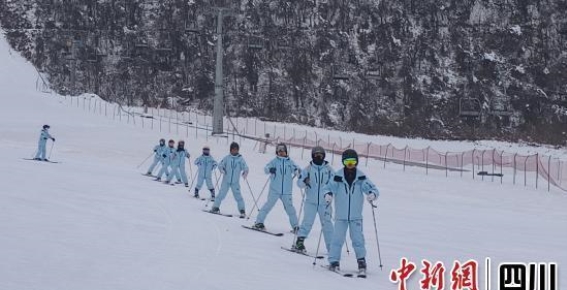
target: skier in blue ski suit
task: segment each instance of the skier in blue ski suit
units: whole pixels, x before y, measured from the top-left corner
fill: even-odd
[[[331,206],[325,202],[325,193],[324,188],[334,177],[334,170],[325,159],[325,151],[321,146],[317,146],[312,149],[312,160],[309,165],[302,171],[300,176],[297,181],[297,185],[301,188],[305,190],[305,199],[303,220],[300,227],[294,249],[300,251],[305,251],[304,241],[310,232],[317,214],[319,214],[319,219],[321,224],[326,247],[329,253],[333,231],[333,225],[331,217]]]
[[[163,157],[162,156],[162,155],[166,148],[165,139],[160,139],[159,141],[159,145],[156,145],[153,150],[154,154],[154,160],[147,172],[146,175],[151,176],[154,170],[158,163],[162,162]]]
[[[334,178],[324,189],[326,202],[330,204],[334,198],[335,202],[335,221],[333,237],[328,259],[330,263],[329,269],[334,271],[339,269],[339,263],[341,256],[341,252],[345,239],[347,229],[349,229],[352,243],[356,256],[359,270],[366,270],[366,255],[365,242],[363,234],[363,218],[362,214],[364,199],[366,194],[366,199],[371,203],[378,197],[379,193],[376,187],[365,175],[361,170],[357,169],[358,159],[358,155],[356,151],[348,148],[342,155],[342,159],[344,167],[336,172]]]
[[[184,183],[185,187],[189,187],[188,180],[185,169],[185,159],[190,159],[190,154],[185,150],[184,145],[185,144],[183,140],[179,140],[178,143],[177,149],[173,151],[170,160],[170,164],[171,170],[169,175],[165,183],[170,183],[175,175],[177,181]]]
[[[48,131],[50,127],[49,125],[44,125],[41,130],[39,139],[37,152],[34,158],[35,160],[39,160],[48,161],[46,155],[46,144],[48,139],[50,139],[54,142],[55,142],[55,138],[54,138],[50,135]]]
[[[202,150],[202,155],[195,160],[195,164],[198,168],[198,176],[197,183],[195,189],[194,195],[197,199],[199,196],[199,191],[205,181],[209,190],[211,194],[211,200],[215,200],[215,189],[212,180],[213,170],[217,167],[217,163],[214,159],[210,154],[210,149],[208,146],[204,146]]]
[[[301,170],[288,156],[287,145],[279,143],[276,147],[276,151],[277,157],[271,161],[266,165],[264,170],[266,174],[270,174],[270,184],[268,197],[266,202],[261,208],[254,225],[254,228],[261,230],[265,230],[264,222],[268,214],[279,199],[282,201],[285,210],[288,216],[290,224],[295,233],[299,229],[298,220],[295,208],[294,208],[292,199],[293,179]]]
[[[219,164],[219,169],[223,175],[222,182],[219,193],[214,202],[211,212],[216,213],[220,212],[220,205],[222,201],[228,193],[228,190],[231,189],[239,211],[241,219],[245,216],[245,204],[241,194],[240,181],[240,176],[242,176],[245,180],[249,171],[247,164],[243,158],[239,153],[239,145],[234,141],[230,146],[230,154],[223,158]]]
[[[171,158],[175,150],[174,145],[175,147],[175,141],[170,139],[168,142],[168,147],[164,149],[161,156],[162,156],[162,166],[156,177],[155,181],[161,181],[161,177],[165,174],[166,178],[169,178],[170,173],[169,169],[171,161]]]

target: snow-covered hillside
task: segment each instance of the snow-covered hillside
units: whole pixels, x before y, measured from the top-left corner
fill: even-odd
[[[279,247],[290,245],[293,239],[282,206],[277,204],[265,223],[271,229],[287,233],[282,237],[273,237],[243,229],[240,225],[254,222],[202,213],[205,202],[191,198],[184,187],[163,185],[141,175],[145,168],[135,168],[148,155],[159,138],[186,139],[191,155],[196,156],[206,139],[162,134],[148,128],[144,129],[85,112],[78,108],[66,105],[61,97],[39,93],[35,91],[36,70],[10,49],[3,36],[0,40],[0,169],[0,289],[15,290],[22,289],[233,289],[397,289],[388,279],[390,270],[398,267],[400,258],[407,257],[417,264],[423,259],[443,261],[448,268],[454,260],[477,259],[482,264],[485,257],[491,257],[494,265],[504,261],[537,262],[558,262],[560,268],[567,264],[567,210],[567,195],[555,192],[548,193],[518,186],[476,182],[471,180],[385,169],[371,162],[369,168],[362,168],[381,190],[377,218],[384,271],[380,271],[371,208],[365,205],[365,232],[369,269],[369,279],[346,279],[313,265],[311,259],[283,251]],[[266,154],[257,154],[252,141],[243,141],[241,150],[251,168],[249,179],[254,195],[258,196],[266,179],[261,169],[273,156],[270,151]],[[34,153],[42,124],[50,124],[52,133],[57,140],[51,158],[62,163],[50,164],[23,160]],[[220,158],[228,152],[227,144],[208,138],[214,157]],[[343,251],[342,269],[356,269],[355,258],[349,241],[350,255]],[[310,253],[315,251],[319,227],[317,223],[306,245]],[[235,203],[229,195],[220,209],[228,213],[236,213]],[[416,271],[409,281],[409,289],[418,289],[420,274]],[[243,192],[249,210],[254,204],[244,181]],[[567,283],[567,279],[560,269],[559,285]],[[297,150],[291,156],[304,166]],[[301,202],[298,189],[294,201],[298,208]],[[496,266],[492,267],[492,276],[496,276]],[[481,274],[479,284],[485,283]]]

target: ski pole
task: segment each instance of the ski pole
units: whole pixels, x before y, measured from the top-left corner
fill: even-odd
[[[318,240],[318,242],[314,259],[313,263],[313,267],[315,267],[320,247],[320,244],[323,233],[324,227],[323,229],[323,224],[321,224],[321,228]],[[325,215],[330,215],[331,220],[332,219],[332,215],[329,210],[330,206],[330,204],[327,204],[326,207],[326,211]]]
[[[301,189],[302,199],[302,200],[299,212],[298,219],[298,220],[301,219],[301,216],[305,201],[305,193],[304,189]],[[294,246],[296,242],[298,234],[299,228],[298,230],[294,232],[294,237],[293,239],[291,248],[293,249]]]
[[[51,145],[50,152],[48,158],[49,161],[51,158],[52,153],[53,149],[55,143],[53,141],[52,143],[52,147]]]
[[[252,191],[251,187],[247,179],[245,179],[247,185],[249,189],[249,190],[254,202],[254,206],[257,207],[258,207],[257,204],[257,200],[254,195]]]
[[[261,192],[259,196],[258,195],[258,200],[259,200],[261,196],[262,196],[267,185],[270,180],[270,176],[269,176],[265,183]],[[249,220],[251,216],[251,215],[254,211],[254,209],[258,207],[257,204],[258,203],[255,203],[255,207],[252,208],[249,215],[248,214],[247,220]],[[258,210],[259,212],[259,207]]]
[[[323,228],[322,226],[319,234],[318,242],[315,255],[313,262],[313,267],[317,266],[316,265],[318,255],[320,247],[320,244],[323,233]]]
[[[189,158],[189,162],[190,174],[193,175],[192,166],[191,161],[189,156],[188,160]],[[195,175],[195,177],[197,173],[196,171]]]
[[[215,189],[217,190],[217,194],[219,190],[220,190],[218,186],[220,180],[219,176],[218,176],[216,171],[214,171],[215,176],[216,180]]]
[[[197,173],[196,171],[192,179],[191,184],[189,188],[189,190],[190,192],[192,188],[195,180],[197,177]]]
[[[220,178],[219,179],[215,170],[215,175],[216,181],[215,188],[218,188],[218,185]],[[208,206],[210,200],[211,202],[211,199],[208,199],[205,205],[205,208],[209,207]],[[218,191],[217,189],[217,193],[218,195]]]
[[[376,221],[375,208],[377,208],[377,205],[374,205],[371,201],[370,203],[372,207],[372,211],[374,224],[376,238],[377,244],[378,253],[379,257],[380,269],[383,270],[383,266],[382,262],[380,249],[378,235],[377,225]]]
[[[139,164],[136,168],[137,169],[141,167],[151,156],[155,154],[156,153],[151,153],[148,157],[143,160],[143,162]]]

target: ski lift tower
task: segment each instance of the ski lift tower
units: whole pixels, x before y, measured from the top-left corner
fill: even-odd
[[[213,128],[212,135],[224,135],[223,128],[224,102],[224,91],[223,68],[223,48],[222,39],[223,34],[222,30],[224,17],[231,16],[235,14],[231,8],[221,7],[212,7],[211,11],[217,14],[217,28],[216,32],[217,36],[216,51],[215,83],[215,95],[213,113]]]

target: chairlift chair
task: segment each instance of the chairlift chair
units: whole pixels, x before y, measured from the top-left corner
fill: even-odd
[[[349,80],[350,78],[347,73],[343,70],[337,65],[333,65],[332,68],[333,79],[338,80]]]
[[[253,36],[249,36],[248,39],[248,48],[254,50],[259,50],[263,49],[264,45],[264,41],[261,37]]]
[[[506,98],[501,98],[498,97],[491,99],[490,108],[490,114],[498,116],[511,116],[513,113],[508,99]]]
[[[478,117],[481,115],[482,107],[480,100],[478,98],[468,97],[464,97],[459,99],[459,115],[463,117]]]

